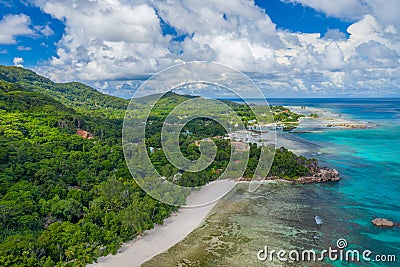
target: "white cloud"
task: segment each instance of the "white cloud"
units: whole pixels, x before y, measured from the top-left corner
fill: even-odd
[[[163,37],[159,19],[154,9],[149,4],[131,4],[113,0],[103,1],[94,1],[84,0],[73,4],[59,0],[50,2],[44,1],[36,1],[39,6],[46,12],[57,18],[65,20],[66,27],[65,34],[58,44],[57,56],[50,59],[50,65],[53,67],[50,74],[51,78],[58,80],[64,79],[68,80],[75,79],[84,80],[115,79],[132,76],[154,73],[158,66],[171,64],[174,58],[169,58],[168,45],[171,37]]]
[[[31,47],[19,46],[18,45],[17,50],[22,51],[30,51],[31,49]]]
[[[282,0],[280,1],[299,3],[313,8],[330,16],[349,19],[359,19],[368,14],[376,18],[381,25],[386,26],[392,25],[400,29],[400,20],[398,19],[398,15],[400,8],[400,1],[396,0],[337,0],[333,1],[313,0]]]
[[[54,32],[50,27],[49,25],[44,25],[46,26],[36,26],[34,27],[37,32],[46,37],[50,36],[54,34]]]
[[[400,9],[400,1],[396,0],[365,0],[365,1],[368,5],[369,6],[371,11],[370,12],[381,24],[385,26],[392,25],[396,26],[399,31],[400,29],[399,11]]]
[[[168,1],[142,0],[134,3],[120,0],[107,0],[99,1],[83,0],[72,4],[68,1],[58,0],[52,1],[36,0],[36,4],[40,6],[44,11],[65,22],[66,30],[58,44],[57,55],[49,60],[46,65],[39,68],[40,72],[58,81],[73,80],[89,81],[103,91],[128,94],[129,86],[137,88],[138,82],[126,82],[146,77],[164,68],[182,61],[203,60],[220,62],[252,74],[264,89],[285,92],[292,89],[306,93],[356,90],[360,87],[374,91],[378,83],[387,88],[400,84],[399,58],[400,50],[400,38],[395,23],[389,18],[385,21],[371,11],[374,1],[342,0],[335,1],[295,0],[324,12],[329,15],[357,19],[347,30],[350,37],[346,38],[345,34],[336,29],[329,30],[323,37],[318,34],[294,33],[277,29],[268,16],[250,0],[233,0],[226,2],[215,0],[172,0]],[[160,18],[174,28],[178,34],[187,36],[182,42],[174,41],[171,35],[163,35]]]
[[[24,35],[32,35],[35,33],[29,28],[30,24],[30,19],[27,15],[21,14],[17,15],[9,14],[4,16],[0,22],[0,44],[12,44],[16,43],[16,37]]]
[[[23,67],[24,59],[20,57],[15,57],[14,56],[13,61],[14,66],[21,67]]]
[[[67,79],[76,78],[84,80],[116,79],[128,76],[141,76],[153,73],[161,68],[174,64],[177,59],[186,61],[197,60],[206,60],[223,62],[241,69],[256,70],[261,67],[266,70],[274,68],[274,49],[280,46],[280,40],[276,33],[275,26],[263,11],[247,0],[235,0],[223,5],[220,1],[172,1],[168,2],[158,1],[140,1],[134,4],[121,1],[108,0],[99,2],[89,1],[81,1],[73,5],[60,0],[50,2],[38,0],[36,3],[46,12],[57,18],[65,20],[67,28],[62,40],[58,43],[57,57],[51,59],[50,64],[55,68],[51,72],[52,79]],[[161,17],[181,34],[186,34],[190,36],[182,43],[172,41],[169,35],[163,36],[156,10]],[[69,66],[66,70],[59,70],[59,66]]]
[[[342,32],[338,29],[330,29],[325,33],[324,38],[336,40],[342,39],[346,38],[346,34]]]
[[[322,62],[321,63],[326,69],[331,70],[335,70],[342,69],[344,66],[344,56],[343,52],[336,41],[331,43],[325,46],[324,55],[323,57],[320,57]]]
[[[333,1],[315,0],[282,0],[288,2],[295,2],[303,4],[303,5],[311,7],[317,10],[325,13],[329,16],[341,17],[354,18],[358,18],[368,9],[361,1],[357,0],[337,0]]]
[[[233,0],[228,2],[214,1],[154,1],[154,4],[162,18],[177,29],[179,33],[186,34],[194,37],[185,39],[185,41],[182,45],[183,49],[182,59],[187,61],[198,59],[212,60],[228,64],[240,69],[248,71],[255,71],[261,68],[265,71],[271,71],[275,66],[275,50],[281,46],[281,40],[277,34],[276,27],[271,21],[264,11],[255,6],[253,2],[242,0]]]

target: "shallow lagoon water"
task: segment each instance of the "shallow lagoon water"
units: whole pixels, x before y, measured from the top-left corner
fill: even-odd
[[[300,187],[294,190],[293,186],[285,183],[273,184],[263,185],[254,193],[247,192],[247,184],[240,184],[232,192],[219,202],[203,225],[192,233],[182,242],[173,247],[167,252],[155,257],[143,266],[160,266],[160,262],[165,266],[264,266],[265,262],[260,262],[257,258],[257,252],[266,245],[273,249],[300,249],[305,246],[312,248],[317,248],[321,245],[313,242],[313,236],[320,230],[314,225],[313,212],[306,204],[300,204],[304,198],[308,198],[309,194]],[[286,266],[277,261],[273,263],[278,266]]]

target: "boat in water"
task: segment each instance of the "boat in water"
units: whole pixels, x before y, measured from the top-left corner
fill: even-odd
[[[323,224],[323,222],[322,218],[316,215],[315,217],[315,221],[318,226],[319,226]]]

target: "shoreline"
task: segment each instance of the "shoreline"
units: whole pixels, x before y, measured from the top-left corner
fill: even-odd
[[[162,225],[157,225],[152,229],[147,231],[142,235],[126,243],[119,249],[117,254],[104,256],[97,259],[97,262],[87,265],[93,267],[128,267],[139,266],[154,257],[166,251],[173,246],[181,241],[194,230],[202,224],[214,206],[218,203],[219,199],[205,205],[193,207],[182,207],[176,212],[166,219]],[[237,182],[232,180],[217,180],[208,184],[197,191],[192,192],[187,201],[188,205],[191,203],[197,203],[203,199],[213,197],[217,194],[224,192],[229,188],[233,189]]]
[[[285,249],[295,249],[299,251],[303,249],[323,249],[322,245],[314,243],[312,237],[320,231],[315,225],[314,216],[318,213],[323,219],[328,217],[309,208],[308,199],[312,197],[308,188],[303,186],[294,186],[288,183],[279,181],[267,181],[254,193],[247,192],[248,182],[239,182],[234,191],[221,200],[207,218],[203,225],[195,230],[186,238],[167,251],[157,256],[142,265],[146,267],[171,266],[231,266],[235,267],[248,266],[267,266],[266,262],[260,262],[257,258],[257,252],[268,244],[268,248],[276,250]],[[286,266],[275,258],[270,266]],[[320,266],[312,263],[308,266]]]
[[[304,106],[284,106],[293,112],[306,116],[299,119],[298,126],[292,131],[297,133],[308,132],[323,131],[329,129],[364,129],[369,128],[376,127],[376,125],[372,123],[365,121],[359,121],[345,116],[332,110],[325,108],[314,107]],[[317,115],[316,117],[312,117],[312,114]]]

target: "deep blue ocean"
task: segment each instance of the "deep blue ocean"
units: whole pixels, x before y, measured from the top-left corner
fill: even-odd
[[[312,192],[315,197],[314,207],[329,220],[330,238],[345,238],[350,246],[370,250],[377,254],[395,254],[397,259],[397,264],[374,263],[380,266],[400,266],[400,228],[384,229],[372,226],[371,221],[374,217],[382,217],[400,223],[400,98],[394,99],[381,98],[375,99],[368,98],[358,99],[354,98],[342,99],[268,99],[269,104],[274,105],[297,106],[310,106],[330,109],[347,117],[376,124],[376,127],[368,129],[330,129],[322,132],[296,134],[296,136],[321,146],[320,155],[314,156],[324,165],[338,169],[343,179],[337,183],[326,185],[314,185]]]

